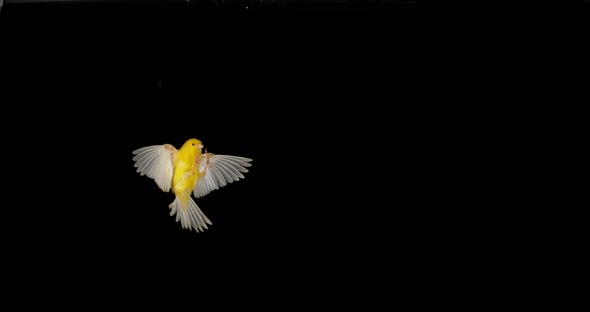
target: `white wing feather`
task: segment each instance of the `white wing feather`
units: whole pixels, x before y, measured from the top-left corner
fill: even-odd
[[[146,175],[151,178],[154,179],[158,186],[165,192],[170,192],[174,170],[173,165],[173,160],[177,150],[171,144],[165,144],[163,145],[156,145],[144,147],[133,151],[135,164],[134,166],[141,175]]]
[[[198,180],[193,190],[193,195],[197,198],[202,197],[217,189],[235,181],[245,178],[242,173],[246,173],[249,171],[245,167],[250,167],[252,159],[242,157],[226,155],[217,155],[209,153],[205,153],[200,157],[199,164],[199,172],[203,173],[206,169],[205,176]],[[209,163],[207,166],[207,159]]]

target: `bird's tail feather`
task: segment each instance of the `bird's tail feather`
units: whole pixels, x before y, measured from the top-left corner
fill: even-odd
[[[187,229],[191,230],[194,229],[198,232],[204,232],[205,229],[208,229],[207,224],[212,225],[211,221],[207,218],[194,201],[189,195],[188,200],[188,207],[185,209],[182,205],[181,201],[177,196],[175,199],[169,206],[171,210],[169,215],[174,216],[176,213],[176,222],[180,221],[183,229]]]

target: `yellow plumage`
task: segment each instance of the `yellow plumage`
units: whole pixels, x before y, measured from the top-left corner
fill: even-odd
[[[172,190],[176,198],[169,206],[172,215],[176,215],[176,220],[181,222],[183,228],[194,229],[198,231],[204,231],[211,222],[202,212],[191,197],[191,192],[196,199],[204,196],[212,191],[238,180],[244,178],[243,173],[249,172],[245,167],[250,167],[252,159],[241,157],[225,155],[217,155],[210,153],[202,153],[203,146],[201,141],[193,138],[186,141],[178,151],[174,146],[168,144],[147,146],[133,151],[135,164],[138,173],[154,179],[158,186],[165,192]]]
[[[203,147],[201,141],[194,139],[189,139],[178,151],[173,159],[174,175],[173,173],[172,188],[174,193],[179,199],[182,207],[186,210],[188,206],[189,197],[193,190],[199,176],[197,161],[201,154],[201,148]]]

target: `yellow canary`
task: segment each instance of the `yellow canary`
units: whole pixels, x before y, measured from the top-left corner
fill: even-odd
[[[136,156],[133,157],[134,165],[141,176],[146,175],[154,180],[161,190],[168,193],[171,189],[177,198],[169,205],[171,217],[176,214],[176,222],[180,221],[183,229],[194,229],[198,232],[208,229],[207,224],[212,225],[210,220],[202,212],[191,197],[191,192],[195,198],[200,198],[221,187],[244,178],[243,173],[249,172],[245,167],[250,167],[252,159],[242,157],[226,155],[218,155],[206,152],[202,154],[203,143],[199,140],[193,138],[186,141],[180,149],[176,149],[173,145],[169,144],[147,146],[131,152]]]

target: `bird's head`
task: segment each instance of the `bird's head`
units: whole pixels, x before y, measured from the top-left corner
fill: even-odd
[[[201,141],[197,139],[192,138],[192,139],[187,140],[182,147],[182,149],[192,151],[196,153],[196,154],[200,154],[201,151],[203,147],[203,145]]]

